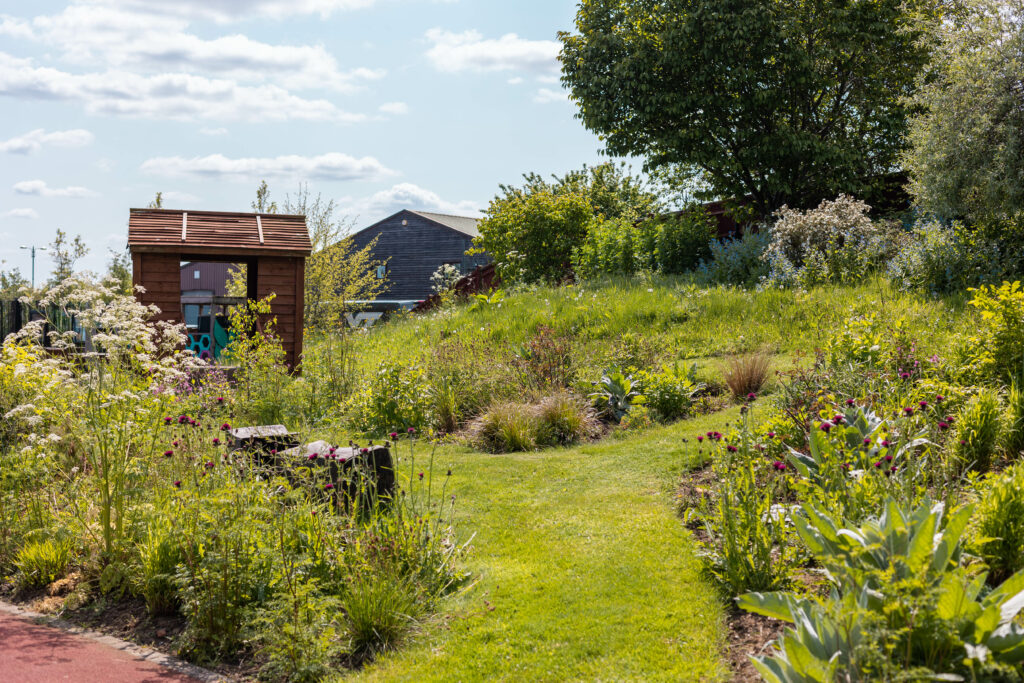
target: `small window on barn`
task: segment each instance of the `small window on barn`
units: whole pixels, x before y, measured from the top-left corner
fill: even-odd
[[[376,269],[376,275],[377,279],[384,279],[386,275],[387,270],[385,265],[379,265]]]
[[[198,269],[194,271],[193,275],[194,279],[200,279],[200,272]]]

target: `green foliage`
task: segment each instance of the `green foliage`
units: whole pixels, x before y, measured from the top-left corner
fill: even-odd
[[[783,593],[750,593],[739,597],[739,605],[746,610],[793,623],[777,642],[772,654],[751,658],[767,682],[893,680],[899,678],[962,680],[1005,680],[1019,674],[1024,631],[1014,622],[1024,602],[1024,573],[1015,575],[989,594],[983,591],[985,576],[973,577],[962,568],[962,537],[972,510],[965,507],[946,516],[943,506],[927,500],[910,510],[888,500],[881,515],[854,529],[815,509],[804,507],[803,514],[793,517],[798,535],[836,583],[830,597],[821,602]]]
[[[73,545],[67,537],[47,537],[37,540],[31,540],[25,543],[18,552],[15,562],[18,573],[17,580],[20,585],[30,588],[45,587],[64,576],[72,559]]]
[[[376,373],[364,387],[353,395],[346,405],[354,428],[363,433],[374,435],[386,434],[396,430],[403,431],[410,428],[421,430],[428,426],[431,416],[432,398],[424,370],[420,367],[398,361],[392,362],[385,361],[380,364]]]
[[[647,407],[654,411],[662,421],[673,421],[686,417],[692,412],[697,394],[707,387],[696,380],[696,364],[676,361],[673,365],[664,365],[659,372],[642,371],[638,378],[641,384]]]
[[[752,590],[774,590],[787,586],[791,579],[791,564],[796,557],[795,550],[788,537],[788,512],[781,502],[780,477],[772,476],[767,481],[759,479],[755,465],[758,456],[753,447],[749,411],[745,411],[742,427],[735,445],[729,444],[714,462],[715,472],[721,483],[711,509],[702,519],[711,542],[703,553],[707,570],[728,596]],[[720,439],[721,434],[710,437]]]
[[[534,174],[525,175],[523,188],[501,185],[502,194],[493,199],[478,226],[481,235],[474,242],[474,250],[488,252],[496,261],[503,280],[510,283],[559,282],[572,275],[572,256],[575,249],[583,243],[593,222],[601,218],[611,220],[645,215],[655,208],[655,199],[638,181],[612,163],[569,173],[550,182]]]
[[[946,218],[965,218],[974,223],[996,227],[1007,221],[1017,223],[1016,249],[1021,245],[1019,230],[1024,212],[1024,185],[1019,181],[1024,173],[1024,112],[1020,99],[1020,75],[1024,70],[1024,10],[1019,2],[994,2],[987,0],[973,0],[961,4],[954,20],[939,23],[933,28],[937,45],[932,66],[923,73],[914,102],[922,112],[912,120],[909,137],[911,147],[903,161],[912,178],[911,189],[921,207]]]
[[[733,285],[747,287],[757,286],[770,273],[769,267],[763,256],[771,240],[771,232],[765,229],[757,232],[748,231],[738,238],[715,240],[710,243],[710,258],[699,265],[697,272],[698,280],[707,285]]]
[[[142,596],[151,615],[167,615],[177,611],[178,601],[176,578],[178,568],[186,557],[183,540],[174,530],[168,520],[161,518],[155,518],[150,523],[142,539],[137,542],[138,566],[133,576],[134,592]],[[190,552],[194,553],[195,549],[190,547]]]
[[[528,405],[517,403],[506,402],[492,405],[476,420],[474,440],[476,446],[488,452],[499,453],[533,450],[536,446],[537,424],[536,416]]]
[[[68,239],[67,233],[58,228],[54,240],[47,247],[49,255],[54,265],[48,284],[56,285],[75,274],[75,264],[89,252],[89,248],[82,239],[80,235],[76,235],[72,240]]]
[[[1003,260],[998,245],[958,222],[947,225],[934,220],[918,222],[888,265],[888,274],[905,287],[937,295],[961,292],[967,288],[997,281],[1003,271]]]
[[[991,581],[998,583],[1024,567],[1024,463],[1018,462],[1006,471],[992,475],[979,489],[979,498],[970,526],[970,550],[984,560],[989,569]]]
[[[271,303],[276,296],[272,294],[261,300],[247,300],[244,305],[232,307],[229,313],[231,334],[229,343],[222,355],[226,363],[237,366],[236,378],[243,398],[242,404],[246,411],[245,417],[259,424],[272,424],[284,422],[285,405],[283,399],[288,377],[288,369],[284,367],[285,353],[279,336],[275,333],[276,318],[271,317]]]
[[[1005,381],[1010,381],[1024,372],[1024,290],[1019,282],[1005,282],[998,287],[991,285],[969,290],[974,295],[969,303],[980,312],[981,320],[979,334],[970,340],[975,349],[977,360],[992,374]]]
[[[536,443],[540,446],[569,446],[588,439],[596,433],[597,425],[588,408],[581,400],[567,393],[559,393],[545,397],[539,401],[535,409],[536,421]]]
[[[575,379],[577,370],[574,363],[571,338],[560,334],[547,325],[541,325],[530,339],[517,351],[515,361],[520,373],[520,380],[524,387],[542,389],[571,387]]]
[[[360,661],[394,648],[408,634],[423,610],[411,584],[392,580],[382,580],[376,576],[357,576],[349,584],[341,603],[343,610],[343,623],[349,643],[349,651]]]
[[[1006,434],[1006,449],[1011,458],[1019,458],[1024,452],[1024,387],[1020,380],[1014,380],[1010,388],[1008,395],[1009,412]]]
[[[953,442],[952,456],[961,468],[969,468],[982,472],[989,470],[999,447],[1004,429],[1004,418],[998,393],[989,389],[983,389],[968,402],[957,418]]]
[[[595,383],[596,391],[589,395],[602,415],[616,422],[620,422],[630,411],[634,406],[644,404],[646,400],[642,393],[642,387],[639,381],[615,368],[610,368],[604,372],[600,381]]]
[[[642,272],[677,274],[693,270],[702,260],[710,256],[710,243],[715,234],[714,224],[701,206],[682,212],[640,221],[628,216],[610,220],[599,220],[591,224],[584,241],[573,253],[573,264],[576,274],[582,278],[594,278],[611,275],[631,275]]]
[[[674,164],[694,171],[708,186],[709,194],[721,197],[750,197],[762,216],[785,204],[803,208],[845,190],[862,196],[874,180],[892,169],[904,144],[907,110],[905,102],[928,56],[915,20],[921,4],[889,0],[838,5],[827,1],[738,3],[733,0],[583,0],[576,17],[576,34],[561,33],[563,78],[587,128],[601,135],[611,155],[644,157],[652,167]]]

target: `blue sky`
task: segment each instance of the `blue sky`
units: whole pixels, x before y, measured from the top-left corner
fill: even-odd
[[[265,178],[279,201],[305,181],[312,193],[337,200],[343,212],[363,227],[403,207],[469,215],[485,207],[502,183],[517,183],[524,172],[558,173],[599,161],[600,142],[579,123],[558,81],[556,32],[571,29],[576,4],[568,0],[213,0],[103,0],[0,2],[0,260],[28,275],[29,257],[18,245],[50,243],[57,227],[84,237],[92,252],[79,266],[102,272],[112,248],[123,249],[129,207],[145,206],[159,189],[168,208],[248,210],[259,180]],[[44,254],[37,263],[37,279],[45,275],[52,264]]]

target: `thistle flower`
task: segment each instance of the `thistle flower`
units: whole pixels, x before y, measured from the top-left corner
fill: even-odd
[[[935,399],[936,403],[940,403],[944,401],[945,397],[944,396],[940,394],[941,395],[936,395],[934,401]]]
[[[360,449],[360,453],[365,454],[366,454],[369,452],[369,448],[368,448],[365,447]]]
[[[704,436],[702,435],[700,435],[696,437],[698,441],[698,442],[702,442],[704,438]]]
[[[819,426],[820,429],[827,433],[835,426],[833,424],[827,421],[823,421]]]
[[[888,462],[892,462],[893,458],[893,456],[887,454],[884,458],[885,461]]]
[[[212,461],[207,461],[205,464],[205,468],[208,469],[212,469],[215,465],[216,464]]]
[[[752,401],[756,399],[756,394],[753,392],[751,392],[747,394],[746,398],[748,401]]]
[[[871,444],[871,440],[870,437],[865,437],[863,440],[863,444],[865,445],[869,445]]]
[[[882,466],[882,461],[878,461],[874,463],[874,467],[880,469]]]
[[[905,380],[910,378],[910,373],[906,372],[901,372],[900,374],[900,378]]]
[[[389,436],[391,439],[395,439],[398,437],[398,433],[394,431],[390,432]]]
[[[165,457],[169,457],[173,456],[173,450],[167,449],[169,450],[165,450],[163,454]]]
[[[415,433],[415,428],[411,427],[409,427],[407,431],[410,435]]]
[[[784,462],[776,460],[773,464],[774,469],[778,471],[782,471],[786,470],[786,465]]]
[[[213,438],[212,442],[214,446],[218,446],[220,443],[220,439],[215,437],[216,438]]]
[[[728,452],[733,453],[737,452],[738,450],[736,446],[732,445],[728,445],[727,448]]]
[[[169,425],[173,423],[173,418],[168,416],[163,418],[164,422],[165,425]]]
[[[180,488],[181,486],[181,481],[179,480],[177,480],[173,482],[173,486],[176,488]]]
[[[884,439],[880,442],[883,447],[887,447],[891,444],[890,443],[888,440],[884,440]]]
[[[229,423],[225,422],[220,427],[221,431],[227,431],[231,429],[231,427]]]
[[[846,405],[850,406],[854,405],[855,401],[853,398],[849,398],[845,400]]]
[[[940,421],[937,426],[940,430],[944,430],[948,429],[949,425],[944,421]]]
[[[422,471],[418,473],[418,477],[420,481],[421,480],[424,478],[424,471],[423,473]]]
[[[775,438],[776,434],[775,432],[768,432],[767,435],[770,438]]]
[[[334,488],[334,484],[330,483],[329,483],[324,486],[324,490],[331,490]]]
[[[903,411],[906,416],[912,416],[915,412],[913,408],[908,406],[903,408]]]
[[[448,468],[446,476],[452,476],[452,470]]]
[[[317,459],[318,457],[318,453],[314,452],[307,456],[307,459],[311,461]]]
[[[929,405],[927,401],[922,400],[918,402],[918,404],[921,409],[926,409]]]

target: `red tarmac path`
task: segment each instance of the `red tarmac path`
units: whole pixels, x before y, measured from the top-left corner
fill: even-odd
[[[168,658],[111,638],[69,632],[63,629],[36,623],[30,618],[13,614],[7,608],[0,611],[0,683],[199,683],[208,677],[199,678],[167,666]]]

